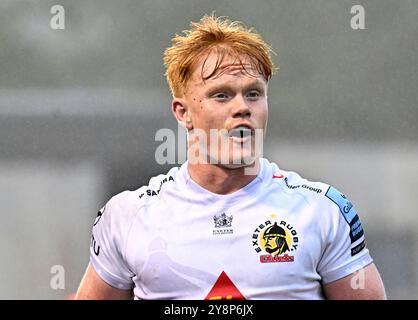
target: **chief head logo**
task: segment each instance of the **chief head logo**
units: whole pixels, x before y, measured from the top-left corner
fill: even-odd
[[[283,220],[274,221],[266,220],[265,222],[258,225],[254,230],[252,236],[252,245],[256,253],[260,254],[259,258],[261,263],[280,262],[293,262],[295,258],[293,254],[297,249],[299,244],[299,237],[298,233],[295,229],[294,226]],[[270,215],[275,218],[276,214]]]
[[[283,254],[289,250],[289,246],[286,231],[278,225],[276,221],[273,225],[265,229],[265,231],[261,234],[260,239],[260,244],[263,249],[268,253],[274,256]]]

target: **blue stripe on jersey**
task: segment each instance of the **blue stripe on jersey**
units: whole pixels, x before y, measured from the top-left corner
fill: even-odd
[[[327,191],[326,194],[327,197],[336,204],[338,205],[343,216],[350,227],[350,239],[352,244],[361,238],[365,234],[362,227],[361,222],[357,214],[355,209],[349,200],[341,193],[335,188],[330,186]],[[360,249],[360,245],[355,248]]]
[[[340,209],[340,210],[348,224],[350,224],[357,215],[355,208],[353,206],[350,201],[346,198],[344,194],[340,193],[338,190],[331,186],[330,186],[327,191],[325,195],[332,201],[336,204],[337,204]]]

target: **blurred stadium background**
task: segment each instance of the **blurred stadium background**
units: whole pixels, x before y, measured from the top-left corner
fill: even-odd
[[[280,69],[271,82],[269,92],[270,114],[268,140],[264,150],[264,155],[286,170],[293,170],[311,179],[330,183],[348,195],[360,214],[366,231],[366,242],[382,274],[390,299],[418,299],[418,213],[415,201],[418,197],[418,4],[415,0],[317,1],[186,0],[118,1],[86,0],[35,1],[1,0],[0,5],[0,188],[1,212],[0,235],[0,299],[63,299],[76,290],[88,261],[90,230],[98,209],[114,194],[141,186],[153,175],[166,171],[170,166],[158,166],[154,159],[155,148],[161,143],[154,140],[155,132],[162,127],[178,130],[170,111],[170,95],[163,73],[162,55],[172,36],[187,28],[189,23],[212,11],[246,23],[261,33],[278,55],[274,58]],[[350,7],[362,3],[366,12],[366,30],[350,29]],[[66,30],[52,30],[49,25],[51,17],[50,8],[56,4],[63,5],[66,11]],[[54,264],[65,267],[65,290],[54,290],[50,288],[51,268]]]

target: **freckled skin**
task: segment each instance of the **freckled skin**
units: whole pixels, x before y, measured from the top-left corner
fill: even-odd
[[[195,148],[190,148],[201,140],[194,135],[195,132],[204,133],[207,138],[205,148],[207,153],[203,152],[204,164],[200,161],[193,163],[189,160],[188,169],[193,180],[203,187],[212,192],[220,194],[228,194],[240,189],[255,178],[259,169],[259,154],[255,152],[261,149],[256,143],[256,138],[253,134],[247,139],[242,140],[229,134],[231,130],[239,125],[246,125],[258,132],[256,137],[264,139],[267,125],[268,112],[267,93],[268,86],[267,81],[246,56],[234,57],[226,56],[215,73],[213,71],[218,64],[218,57],[216,53],[210,53],[209,56],[203,56],[196,64],[182,96],[174,98],[172,102],[172,110],[175,117],[189,130],[188,143],[188,159],[196,159]],[[211,142],[215,137],[215,147]]]
[[[203,129],[209,138],[211,129],[225,130],[229,131],[238,124],[244,122],[249,122],[254,129],[266,129],[268,113],[267,96],[267,83],[263,76],[256,71],[250,63],[243,58],[246,70],[240,64],[236,64],[236,59],[226,57],[218,71],[211,78],[203,80],[203,78],[212,73],[213,68],[216,64],[217,56],[212,53],[205,62],[205,66],[202,73],[202,67],[203,59],[196,67],[188,84],[184,97],[194,129]],[[242,147],[239,143],[230,141],[229,151],[230,153],[229,158],[231,164],[234,155],[240,154]],[[247,150],[243,150],[243,155],[251,153]],[[210,149],[210,141],[208,141],[208,149]],[[219,146],[218,155],[221,152]]]

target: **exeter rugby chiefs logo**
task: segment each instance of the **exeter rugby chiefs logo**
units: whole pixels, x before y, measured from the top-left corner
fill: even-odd
[[[261,253],[260,258],[260,263],[281,262],[294,262],[294,256],[290,253],[298,249],[299,239],[296,229],[285,221],[281,220],[280,222],[268,220],[261,224],[253,231],[252,240],[252,246],[257,253]]]

